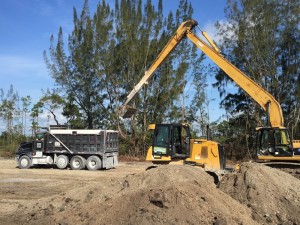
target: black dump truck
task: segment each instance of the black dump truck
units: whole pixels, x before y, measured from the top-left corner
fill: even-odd
[[[16,161],[20,169],[26,169],[36,165],[56,165],[59,169],[64,169],[69,166],[71,169],[78,170],[86,168],[89,170],[106,169],[115,168],[118,164],[118,131],[110,130],[76,130],[59,127],[50,126],[45,132],[38,132],[34,141],[21,143],[16,153]]]

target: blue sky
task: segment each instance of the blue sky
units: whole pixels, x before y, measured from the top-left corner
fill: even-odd
[[[50,37],[52,34],[56,35],[60,26],[62,26],[65,37],[73,28],[73,6],[80,12],[82,8],[84,0],[0,0],[0,87],[6,92],[12,83],[15,91],[17,91],[20,97],[31,96],[35,102],[40,98],[42,94],[41,89],[46,90],[47,88],[51,89],[54,85],[54,83],[48,72],[43,59],[43,51],[48,50],[50,43]],[[191,0],[194,10],[194,19],[198,21],[201,28],[207,31],[212,37],[214,34],[213,24],[218,20],[224,19],[224,14],[225,0]],[[174,0],[170,1],[164,0],[163,3],[165,13],[178,7],[179,0]],[[212,121],[217,118],[221,113],[215,114],[219,111],[218,106],[219,102],[215,101],[210,107]],[[99,0],[89,0],[89,6],[92,14]],[[213,91],[208,90],[208,94],[213,98],[218,95],[217,90]],[[107,3],[114,5],[114,0],[106,0]],[[208,77],[208,82],[212,79]]]

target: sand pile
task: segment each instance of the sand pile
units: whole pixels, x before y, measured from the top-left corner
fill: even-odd
[[[174,224],[217,224],[221,225],[230,224],[300,224],[300,199],[299,195],[300,181],[284,172],[254,163],[244,163],[239,173],[226,175],[217,188],[212,177],[198,167],[168,165],[151,169],[144,172],[130,175],[124,178],[117,178],[100,181],[96,184],[87,184],[80,187],[58,195],[29,202],[26,206],[20,205],[18,215],[12,215],[12,223],[17,224],[99,224],[145,225],[156,224],[163,225]]]
[[[300,224],[300,180],[297,179],[289,174],[279,170],[255,163],[243,163],[240,172],[228,175],[224,177],[219,186],[219,189],[225,192],[238,201],[252,210],[251,214],[254,219],[261,224]]]
[[[198,168],[187,166],[162,166],[157,168],[132,176],[126,178],[123,183],[123,187],[120,191],[118,196],[109,202],[109,207],[100,221],[107,221],[102,224],[186,224],[256,224],[251,219],[247,207],[242,206],[236,201],[216,188],[213,178],[202,170]]]

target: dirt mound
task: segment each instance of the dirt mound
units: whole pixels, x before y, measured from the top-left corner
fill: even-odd
[[[162,166],[144,172],[128,176],[124,179],[114,179],[106,182],[106,186],[89,185],[51,198],[33,202],[25,207],[20,205],[20,211],[28,212],[22,217],[15,218],[14,222],[19,223],[42,224],[137,224],[145,225],[150,224],[257,224],[251,219],[249,209],[238,202],[226,194],[216,188],[212,177],[199,168],[187,166]]]
[[[239,173],[226,175],[217,188],[214,182],[214,178],[198,167],[167,165],[121,177],[102,177],[98,180],[91,180],[91,182],[83,182],[66,192],[42,198],[30,200],[24,204],[20,204],[18,210],[11,217],[7,217],[3,224],[58,224],[62,225],[71,224],[104,224],[145,225],[156,224],[160,225],[183,224],[214,224],[222,225],[229,224],[300,224],[300,197],[299,193],[300,181],[285,172],[255,163],[243,163]]]
[[[261,224],[300,224],[300,197],[299,193],[300,187],[300,181],[287,173],[264,165],[249,162],[241,165],[241,169],[238,173],[225,176],[219,185],[219,189],[224,191],[242,204],[248,206],[252,212],[251,214],[254,219]]]
[[[248,209],[239,204],[227,195],[217,189],[214,183],[214,179],[202,170],[198,168],[187,166],[172,166],[162,166],[133,176],[127,177],[124,181],[122,190],[120,195],[111,201],[111,206],[106,213],[104,220],[109,224],[203,224],[255,224],[249,216]]]

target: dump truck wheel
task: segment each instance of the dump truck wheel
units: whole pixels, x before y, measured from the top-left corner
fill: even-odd
[[[65,169],[67,166],[69,162],[69,160],[67,156],[63,155],[60,155],[57,157],[56,164],[59,169]]]
[[[80,170],[85,168],[86,161],[83,157],[76,155],[77,156],[73,156],[70,162],[70,167],[74,170]]]
[[[29,169],[27,168],[31,167],[31,163],[32,163],[31,159],[26,155],[24,155],[20,157],[19,162],[19,168],[22,169]]]
[[[88,157],[86,164],[88,170],[99,170],[97,169],[101,168],[101,161],[99,157],[95,156],[92,156]]]

